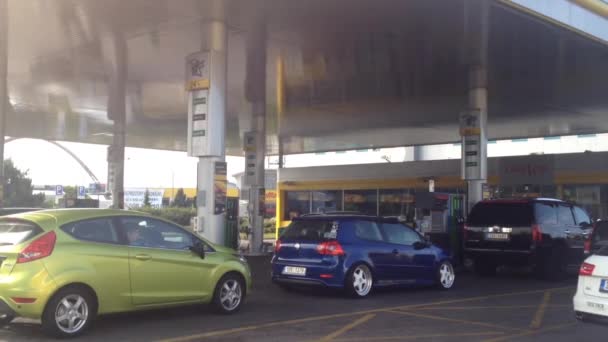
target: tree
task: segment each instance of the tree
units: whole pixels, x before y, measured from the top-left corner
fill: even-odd
[[[9,159],[4,161],[4,207],[41,207],[45,200],[44,194],[33,194],[32,180],[27,177],[29,171],[22,171],[16,168],[11,160]]]
[[[178,207],[187,207],[187,199],[184,192],[183,188],[179,188],[176,194],[174,199],[173,206]]]
[[[146,189],[144,196],[144,200],[143,205],[145,207],[149,207],[151,206],[150,195],[149,189]]]

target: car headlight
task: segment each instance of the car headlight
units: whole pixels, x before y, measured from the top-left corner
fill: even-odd
[[[232,255],[236,257],[241,261],[241,262],[247,264],[247,261],[243,255],[235,253],[235,254]]]

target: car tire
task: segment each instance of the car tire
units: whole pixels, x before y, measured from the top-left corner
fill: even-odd
[[[226,315],[235,313],[239,311],[246,297],[246,291],[245,284],[241,276],[236,273],[228,273],[219,280],[215,288],[214,295],[212,303],[214,308],[217,313]]]
[[[577,312],[579,311],[575,312],[575,317],[579,322],[586,323],[588,320],[588,318],[586,314],[582,312]]]
[[[11,323],[15,318],[15,316],[10,314],[2,314],[4,315],[0,315],[0,326],[5,326]]]
[[[567,253],[565,248],[561,247],[553,247],[550,251],[541,255],[541,260],[536,271],[544,280],[551,281],[558,281],[562,280],[566,277],[567,271],[567,267],[565,255]]]
[[[485,261],[481,259],[477,258],[479,259],[475,259],[474,266],[475,271],[478,275],[486,277],[495,276],[497,272],[497,265],[494,263],[490,261]]]
[[[81,286],[68,286],[58,291],[49,301],[46,306],[41,319],[43,330],[49,335],[60,338],[70,338],[82,335],[85,331],[89,329],[96,317],[97,313],[97,304],[95,296],[89,289]]]
[[[438,289],[444,290],[448,290],[452,288],[455,283],[456,275],[452,263],[448,261],[443,261],[437,269],[436,274],[436,284]]]
[[[374,282],[373,277],[371,270],[367,265],[362,263],[353,266],[349,271],[345,280],[345,290],[347,295],[353,298],[364,298],[370,295],[372,291]]]

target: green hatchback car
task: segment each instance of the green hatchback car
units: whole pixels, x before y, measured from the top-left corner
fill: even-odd
[[[40,319],[45,332],[58,337],[71,337],[84,333],[98,315],[198,303],[211,303],[219,313],[228,314],[239,310],[251,286],[251,275],[248,263],[233,250],[215,245],[170,222],[132,211],[89,209],[62,209],[24,213],[0,218],[0,324],[8,324],[17,316]]]

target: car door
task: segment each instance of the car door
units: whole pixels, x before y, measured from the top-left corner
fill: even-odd
[[[190,233],[179,227],[163,221],[146,217],[124,217],[120,219],[122,228],[129,247],[129,265],[131,285],[131,297],[135,306],[171,303],[188,302],[201,300],[206,298],[210,295],[204,286],[205,276],[213,266],[208,257],[204,259],[189,250],[189,246],[193,246],[195,237]]]
[[[70,222],[60,227],[62,231],[76,240],[62,242],[61,252],[68,256],[70,262],[65,264],[77,271],[88,270],[87,277],[83,280],[95,288],[100,304],[100,311],[122,311],[128,309],[132,306],[129,296],[130,292],[128,248],[120,237],[117,221],[111,217],[103,217]]]
[[[416,242],[422,242],[421,236],[413,230],[399,223],[382,223],[382,229],[385,240],[392,251],[392,267],[396,276],[395,281],[401,283],[412,283],[429,277],[429,273],[431,273],[434,258],[429,248],[417,250],[413,247]]]
[[[567,262],[572,265],[580,263],[584,255],[584,242],[582,229],[575,223],[573,209],[572,211],[572,206],[565,204],[558,204],[558,220],[560,228],[563,229],[564,234],[568,249],[567,256]]]
[[[380,282],[380,283],[394,279],[396,275],[393,263],[393,256],[391,247],[386,244],[377,222],[366,220],[354,220],[344,224],[352,224],[357,238],[359,246],[373,263],[374,271],[376,277]]]

